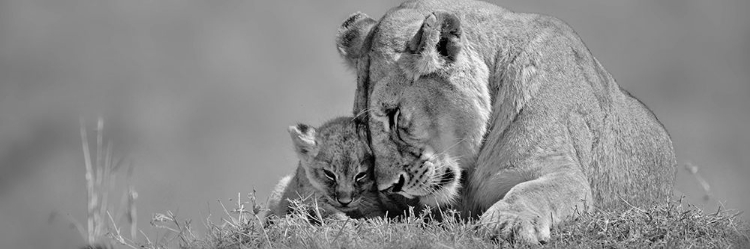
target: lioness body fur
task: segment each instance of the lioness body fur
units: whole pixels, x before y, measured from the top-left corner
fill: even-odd
[[[666,201],[671,195],[676,169],[676,160],[671,140],[666,130],[646,106],[620,87],[567,24],[551,16],[512,12],[492,4],[475,1],[406,1],[376,21],[361,13],[355,13],[343,23],[337,40],[339,52],[358,71],[354,113],[365,117],[376,162],[375,171],[379,189],[418,198],[423,205],[457,208],[468,218],[478,218],[491,233],[506,238],[514,237],[528,244],[549,239],[551,226],[575,214],[597,208],[612,208],[627,203],[638,206]],[[461,184],[443,184],[450,180]]]

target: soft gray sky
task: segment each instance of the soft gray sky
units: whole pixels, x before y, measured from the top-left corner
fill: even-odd
[[[105,129],[117,148],[136,168],[132,181],[139,193],[140,229],[155,236],[147,221],[153,213],[171,210],[184,218],[191,218],[198,227],[209,212],[218,216],[221,212],[217,202],[256,190],[263,199],[278,178],[293,171],[296,161],[286,127],[299,121],[316,125],[332,117],[350,113],[355,85],[354,73],[346,70],[334,47],[334,35],[342,20],[355,11],[362,11],[377,19],[400,1],[163,1],[0,0],[0,200],[0,248],[71,248],[84,242],[75,232],[60,225],[47,225],[48,215],[53,211],[68,213],[82,221],[85,216],[85,190],[78,124],[81,115],[92,123],[97,113],[105,116]],[[700,167],[699,173],[712,185],[713,200],[703,201],[699,183],[683,169],[678,176],[677,190],[691,202],[715,211],[718,201],[731,208],[749,211],[750,145],[750,35],[750,0],[703,1],[699,0],[569,1],[492,1],[517,11],[551,14],[567,21],[578,33],[596,56],[624,88],[632,92],[654,111],[672,135],[680,163],[691,162]]]

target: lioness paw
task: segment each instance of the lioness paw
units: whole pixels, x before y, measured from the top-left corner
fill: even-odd
[[[479,218],[479,231],[493,239],[502,239],[512,243],[533,244],[545,243],[549,240],[551,227],[549,222],[537,215],[530,212],[521,212],[506,210],[494,210],[490,209]]]

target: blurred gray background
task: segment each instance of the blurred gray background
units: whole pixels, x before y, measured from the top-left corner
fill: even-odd
[[[334,39],[338,26],[351,12],[362,11],[377,19],[400,1],[203,1],[151,0],[111,1],[0,0],[0,248],[70,248],[84,244],[77,231],[47,221],[50,212],[68,213],[82,222],[85,218],[85,190],[83,158],[79,134],[79,117],[84,117],[92,127],[97,114],[104,117],[106,134],[115,144],[115,150],[136,167],[132,182],[138,192],[139,228],[154,238],[160,235],[148,223],[152,213],[170,210],[199,228],[209,213],[218,218],[223,212],[217,203],[256,190],[263,200],[277,179],[297,167],[286,127],[297,122],[318,124],[332,117],[351,113],[356,76],[344,66],[335,49]],[[692,162],[711,186],[712,199],[706,200],[697,179],[682,167],[678,175],[677,194],[686,196],[686,201],[715,212],[717,205],[750,212],[750,130],[750,2],[746,0],[576,1],[507,0],[492,2],[517,11],[551,14],[565,20],[574,28],[619,84],[646,103],[670,131],[681,163]]]

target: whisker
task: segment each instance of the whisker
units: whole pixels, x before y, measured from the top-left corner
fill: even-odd
[[[435,171],[440,170],[444,168],[449,167],[449,165],[444,163],[442,163],[435,166]],[[457,160],[461,159],[466,156],[452,156],[451,159],[456,160]]]
[[[457,141],[457,142],[443,150],[442,152],[438,153],[436,153],[436,155],[440,155],[445,153],[449,150],[458,145],[462,142],[468,139],[468,137],[465,137],[461,139]]]
[[[353,117],[356,118],[354,119],[358,118],[363,115],[373,110],[372,108],[365,108],[365,109],[361,111]]]

